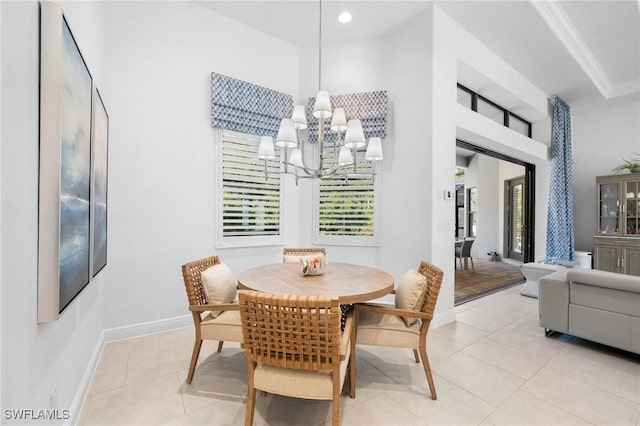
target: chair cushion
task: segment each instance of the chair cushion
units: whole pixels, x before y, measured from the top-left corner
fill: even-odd
[[[201,273],[203,287],[207,300],[208,304],[230,303],[235,300],[237,292],[237,286],[232,273],[228,266],[224,262],[210,267]],[[215,317],[220,313],[218,312],[212,312],[212,316]]]
[[[358,313],[357,336],[357,344],[380,346],[387,346],[407,348],[418,348],[419,342],[419,336],[421,323],[419,321],[408,327],[398,316],[362,311]]]
[[[424,302],[424,299],[427,288],[426,277],[418,272],[414,269],[409,269],[404,275],[396,290],[395,303],[396,308],[407,309],[418,311],[420,311]],[[405,322],[407,327],[409,327],[417,322],[418,318],[401,317]]]
[[[210,340],[215,340],[241,342],[242,340],[241,320],[239,311],[235,310],[230,310],[228,311],[220,312],[214,317],[210,314],[206,315],[201,324],[201,334],[203,339]]]
[[[332,375],[331,371],[317,371],[299,370],[268,365],[258,364],[254,372],[254,385],[256,389],[285,396],[313,399],[332,399],[333,395]],[[350,355],[350,345],[347,345],[347,350],[345,358],[340,362],[340,387],[342,390]]]

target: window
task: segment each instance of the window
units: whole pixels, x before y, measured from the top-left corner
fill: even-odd
[[[341,173],[333,177],[317,180],[315,184],[314,215],[315,243],[330,244],[359,245],[378,245],[377,234],[375,219],[377,212],[377,181],[370,175],[360,175],[348,174],[354,170],[350,168],[345,171],[346,175]],[[368,173],[374,172],[375,164],[362,159],[358,165],[357,172]],[[325,160],[331,165],[334,156],[331,144],[325,144]],[[364,155],[364,149],[357,151],[361,159]]]
[[[468,189],[468,195],[467,193],[468,203],[468,228],[467,237],[477,237],[477,189],[474,187]]]
[[[499,108],[494,104],[485,100],[484,98],[479,98],[477,104],[477,112],[482,115],[500,124],[504,124],[505,120],[505,115],[504,110]]]
[[[532,134],[532,124],[497,104],[459,83],[457,85],[457,100],[458,104],[462,105],[490,119],[530,138]]]
[[[227,130],[217,129],[217,156],[218,160],[217,175],[218,189],[217,222],[216,226],[217,232],[216,247],[229,247],[283,244],[281,212],[282,198],[279,158],[267,161],[268,178],[265,178],[265,162],[257,158],[257,154],[260,137]],[[275,156],[279,156],[278,149]]]
[[[470,91],[465,88],[463,88],[459,85],[458,84],[457,93],[457,103],[466,107],[473,110],[473,92]]]
[[[529,136],[530,128],[530,124],[524,120],[513,114],[509,114],[509,128],[525,136]]]

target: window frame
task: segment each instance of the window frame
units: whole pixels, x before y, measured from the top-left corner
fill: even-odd
[[[279,203],[278,208],[279,214],[278,235],[273,235],[227,236],[224,236],[224,202],[223,198],[224,190],[223,172],[224,168],[224,155],[223,151],[225,138],[241,138],[249,140],[255,143],[255,147],[256,157],[260,139],[260,136],[224,129],[216,128],[214,130],[216,165],[215,180],[216,178],[215,191],[214,223],[215,229],[215,248],[249,247],[284,245],[284,180],[281,174],[277,174],[279,181]],[[280,159],[279,161],[280,150],[276,150],[276,160],[271,160],[277,163],[279,169]],[[256,162],[264,163],[263,161],[256,158]]]
[[[467,187],[467,200],[468,204],[467,209],[467,226],[466,237],[473,238],[477,237],[477,204],[478,200],[477,187]]]
[[[532,138],[532,123],[519,116],[469,88],[457,82],[457,89],[466,93],[471,96],[471,104],[470,109],[475,112],[480,114],[489,119],[503,125],[512,130],[529,138]],[[484,103],[493,107],[498,110],[502,111],[503,115],[503,120],[500,122],[490,117],[479,112],[478,108],[479,100]],[[510,127],[510,118],[514,118],[519,121],[524,125],[525,129],[524,133],[515,128]],[[457,103],[468,108],[469,106],[468,106],[459,102]]]
[[[366,247],[376,247],[380,246],[379,237],[379,229],[378,220],[380,212],[380,168],[376,161],[371,162],[363,158],[365,148],[358,149],[359,159],[359,163],[370,163],[371,171],[375,174],[373,178],[373,235],[363,235],[359,236],[347,235],[336,235],[332,236],[320,234],[320,179],[315,179],[313,185],[313,202],[312,206],[313,210],[313,243],[321,245],[361,246]]]

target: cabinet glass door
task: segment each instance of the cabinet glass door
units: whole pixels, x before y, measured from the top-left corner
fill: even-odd
[[[599,226],[598,233],[602,235],[618,235],[620,230],[619,209],[620,203],[619,198],[618,183],[604,183],[599,185],[598,189],[599,203]]]
[[[625,183],[625,197],[626,201],[625,212],[625,229],[624,231],[625,235],[630,235],[635,236],[640,235],[640,182],[635,181]]]

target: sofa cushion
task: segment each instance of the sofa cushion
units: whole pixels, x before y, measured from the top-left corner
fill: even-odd
[[[633,276],[598,270],[578,269],[572,269],[567,272],[567,280],[584,284],[636,293],[640,293],[640,277]]]
[[[570,281],[570,304],[583,306],[631,316],[640,317],[640,293],[617,290],[612,288],[602,287],[594,285],[584,284],[574,281]]]
[[[631,317],[620,314],[578,305],[569,305],[569,334],[597,342],[629,351],[631,348]]]
[[[539,279],[539,324],[544,328],[564,333],[567,333],[569,328],[568,319],[569,291],[569,286],[566,280],[566,276],[568,269],[564,268]]]

